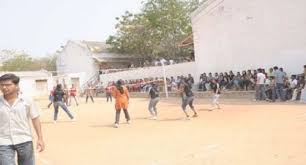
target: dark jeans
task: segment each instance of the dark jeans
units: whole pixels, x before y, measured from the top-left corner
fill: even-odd
[[[54,101],[54,111],[55,109],[54,114],[54,121],[58,120],[57,119],[59,106],[66,112],[68,116],[72,119],[74,118],[70,111],[69,111],[67,107],[64,103],[65,102],[60,101],[56,101],[55,103]]]
[[[34,156],[33,145],[32,141],[23,143],[15,145],[14,145],[0,146],[0,165],[15,165],[15,152],[17,152],[17,157],[18,165],[35,165],[35,160]]]
[[[117,109],[119,110],[116,110],[116,114],[115,123],[118,124],[119,124],[120,118],[121,109]],[[129,121],[130,121],[130,117],[128,111],[125,109],[123,109],[125,116],[126,120]]]
[[[88,98],[90,97],[92,102],[94,103],[93,96],[87,96],[86,97],[86,104],[88,102]]]
[[[157,110],[156,106],[160,99],[158,96],[157,98],[153,98],[153,100],[151,97],[149,104],[149,108],[148,106],[149,112],[150,112],[152,116],[157,116]]]
[[[109,99],[111,103],[112,101],[112,94],[110,93],[106,93],[107,102],[109,102]]]
[[[257,84],[256,87],[256,100],[265,100],[267,97],[265,91],[266,93],[265,86],[264,84]]]
[[[276,97],[275,87],[269,87],[271,88],[266,91],[267,95],[267,96],[270,100],[275,101]]]
[[[249,80],[242,80],[242,88],[246,90],[247,91],[248,91],[250,84],[251,86],[251,81]]]
[[[76,97],[77,96],[70,96],[69,101],[69,105],[71,105],[71,101],[73,97],[76,103],[76,105],[78,105],[78,101]]]
[[[285,100],[284,95],[284,89],[283,91],[284,87],[284,84],[277,83],[276,86],[275,90],[276,88],[276,92],[277,98],[278,98],[283,101]]]
[[[188,97],[186,97],[184,98],[183,96],[182,101],[182,107],[183,111],[186,111],[186,108],[188,104],[189,106],[192,110],[194,110],[193,101],[194,101],[194,97],[192,96]]]

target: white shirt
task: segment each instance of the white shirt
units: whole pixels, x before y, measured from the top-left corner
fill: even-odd
[[[268,79],[265,80],[265,85],[270,85],[271,81]]]
[[[257,84],[265,84],[265,82],[266,76],[262,73],[257,73]]]
[[[164,63],[168,61],[163,58],[160,60],[161,64],[166,64]]]
[[[20,96],[18,97],[12,106],[10,106],[8,102],[1,95],[0,100],[0,145],[14,145],[30,141],[32,141],[31,127],[30,123],[31,119],[33,119],[39,117],[39,112],[37,107],[33,101]]]
[[[294,80],[291,79],[289,83],[290,83],[290,87],[293,88],[295,88],[297,86],[298,82],[295,78]]]

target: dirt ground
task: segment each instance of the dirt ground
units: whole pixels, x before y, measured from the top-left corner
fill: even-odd
[[[44,165],[306,165],[306,105],[297,103],[275,103],[271,104],[254,102],[247,100],[223,100],[222,110],[208,111],[210,99],[195,100],[195,105],[199,112],[200,116],[191,120],[184,120],[184,116],[181,110],[179,98],[162,99],[158,106],[159,117],[157,121],[146,119],[150,116],[147,109],[148,99],[131,99],[129,110],[133,121],[130,125],[126,124],[122,112],[120,128],[113,128],[114,114],[113,103],[107,103],[104,98],[96,98],[95,103],[85,103],[84,98],[80,98],[80,106],[73,105],[69,107],[76,117],[77,122],[71,122],[64,112],[60,111],[59,121],[54,125],[53,120],[53,108],[46,108],[48,101],[40,99],[38,103],[41,108],[41,117],[46,145],[46,150],[42,153],[36,153],[37,165]]]

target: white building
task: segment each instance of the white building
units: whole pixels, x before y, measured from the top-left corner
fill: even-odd
[[[57,71],[60,76],[64,76],[70,74],[78,74],[82,76],[78,78],[83,80],[79,82],[80,86],[84,85],[88,81],[95,81],[98,77],[98,73],[99,69],[110,68],[127,68],[131,61],[129,57],[122,55],[111,53],[107,51],[108,46],[102,42],[77,41],[68,41],[67,43],[59,53],[58,51],[57,67]]]
[[[197,64],[197,75],[203,72],[223,72],[231,70],[236,71],[240,71],[250,69],[256,69],[260,67],[269,68],[276,65],[284,68],[286,72],[292,74],[301,73],[306,62],[306,4],[305,0],[236,0],[206,0],[192,15],[193,34],[195,50],[195,60]]]
[[[2,76],[4,74],[8,73],[12,73],[20,77],[20,84],[19,82],[20,89],[23,95],[32,96],[44,96],[48,95],[50,90],[52,89],[54,84],[53,80],[52,75],[51,73],[47,71],[42,70],[40,71],[34,71],[14,72],[1,72],[0,74]]]

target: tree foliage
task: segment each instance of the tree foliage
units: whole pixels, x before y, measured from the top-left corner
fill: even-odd
[[[174,58],[187,56],[191,52],[179,48],[179,43],[187,36],[192,33],[190,14],[199,4],[198,0],[148,0],[143,3],[142,11],[138,14],[134,14],[127,11],[124,15],[119,18],[116,18],[118,22],[116,26],[117,33],[107,39],[107,43],[111,45],[110,51],[132,55],[144,59],[155,59],[160,57],[169,58]]]
[[[17,55],[16,55],[12,58],[2,63],[2,65],[0,69],[2,71],[35,71],[43,69],[46,70],[51,71],[55,71],[56,69],[56,56],[51,56],[40,58],[31,58],[29,55],[25,54],[19,54]]]

